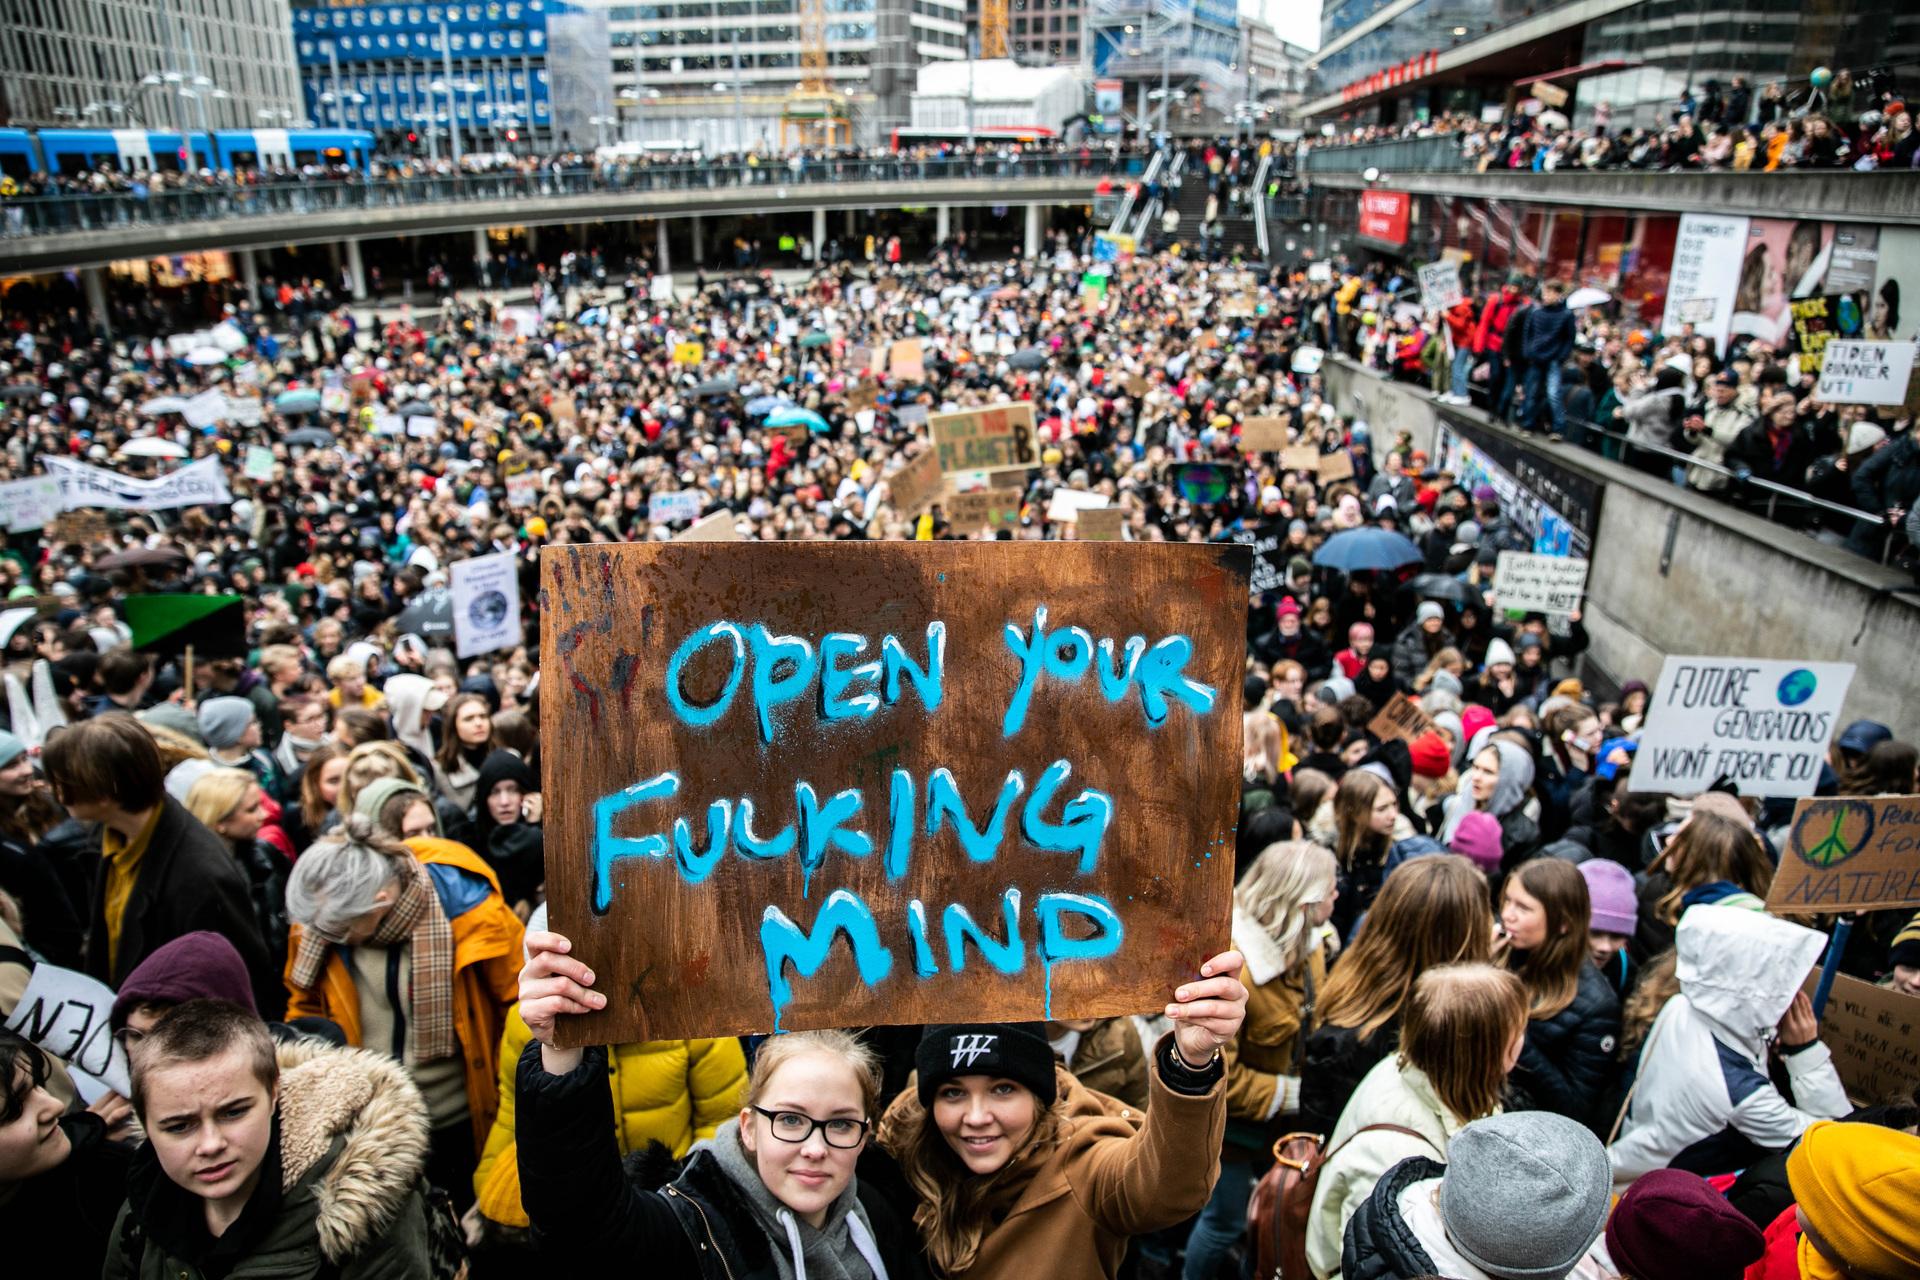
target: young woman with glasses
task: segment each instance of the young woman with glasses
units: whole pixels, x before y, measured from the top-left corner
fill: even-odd
[[[800,1032],[772,1038],[758,1050],[742,1109],[656,1190],[657,1176],[628,1179],[617,1150],[605,1048],[559,1049],[551,1041],[558,1016],[599,1010],[606,1002],[563,936],[538,930],[526,936],[528,962],[521,975],[519,1010],[533,1038],[518,1064],[516,1092],[522,1201],[543,1254],[565,1264],[630,1268],[642,1258],[649,1273],[717,1280],[789,1280],[800,1275],[898,1280],[926,1275],[914,1227],[868,1182],[855,1178],[856,1164],[885,1157],[869,1148],[882,1082],[875,1055],[851,1036],[839,1031]]]

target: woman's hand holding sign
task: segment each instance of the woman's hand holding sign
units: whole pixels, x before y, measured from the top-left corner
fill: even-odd
[[[535,931],[525,935],[526,961],[519,978],[519,1011],[534,1040],[542,1046],[542,1062],[548,1072],[559,1075],[572,1071],[581,1061],[580,1049],[558,1049],[553,1042],[553,1033],[559,1015],[594,1013],[606,1006],[606,996],[590,989],[595,979],[594,971],[570,955],[571,941],[559,933]]]
[[[1235,1038],[1244,1020],[1249,992],[1236,976],[1245,964],[1237,950],[1215,955],[1201,967],[1201,979],[1183,985],[1175,991],[1175,1002],[1166,1006],[1166,1015],[1175,1022],[1175,1047],[1183,1062],[1197,1070],[1209,1064],[1220,1046]]]

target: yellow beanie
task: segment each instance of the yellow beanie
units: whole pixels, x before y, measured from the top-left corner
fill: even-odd
[[[1920,1202],[1920,1137],[1872,1124],[1822,1121],[1810,1125],[1786,1162],[1789,1182],[1804,1220],[1849,1271],[1878,1276],[1913,1275],[1920,1271],[1920,1216],[1914,1209]]]

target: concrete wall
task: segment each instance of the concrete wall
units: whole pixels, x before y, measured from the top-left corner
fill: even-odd
[[[1857,666],[1844,711],[1845,719],[1865,716],[1887,723],[1910,742],[1920,731],[1920,594],[1910,577],[1571,446],[1550,444],[1492,423],[1476,410],[1437,407],[1423,391],[1381,379],[1347,362],[1330,359],[1324,368],[1333,404],[1369,420],[1377,452],[1391,446],[1396,428],[1412,431],[1416,447],[1430,450],[1438,415],[1459,416],[1605,486],[1583,618],[1593,638],[1590,657],[1610,683],[1636,677],[1652,682],[1665,655],[1687,653],[1848,662]]]

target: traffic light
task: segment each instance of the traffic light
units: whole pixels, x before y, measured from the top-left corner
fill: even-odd
[[[415,144],[419,141],[417,133],[413,131],[409,131],[406,135],[406,139],[409,144]]]
[[[518,138],[518,133],[517,129],[509,129],[506,134],[508,142],[517,142]]]

